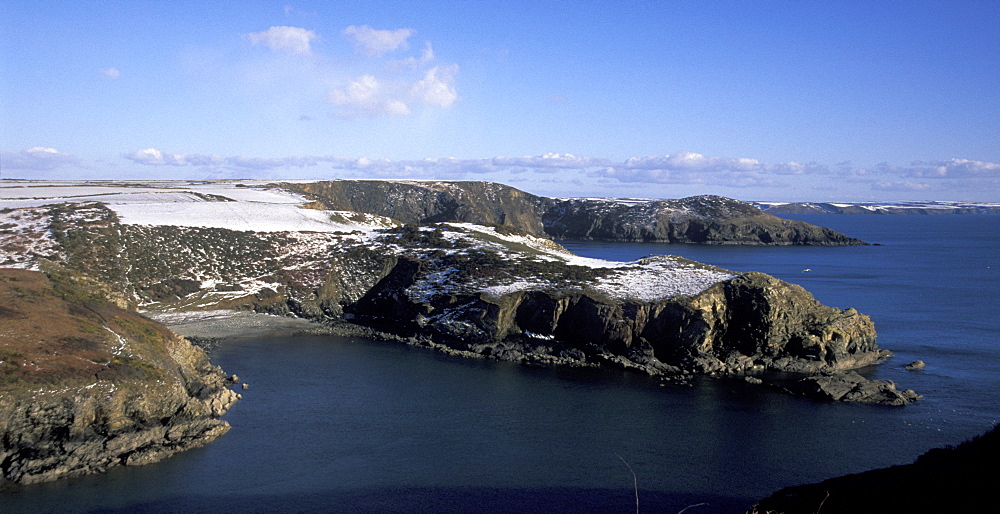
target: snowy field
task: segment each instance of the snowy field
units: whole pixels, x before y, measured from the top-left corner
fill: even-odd
[[[253,232],[285,232],[295,236],[284,251],[298,257],[281,254],[279,261],[301,261],[300,265],[286,264],[290,270],[322,261],[334,237],[345,248],[350,245],[381,246],[389,253],[404,253],[409,251],[394,244],[390,236],[382,236],[375,230],[397,225],[393,220],[378,215],[304,208],[311,200],[287,191],[267,187],[265,182],[240,181],[78,182],[40,182],[0,181],[0,266],[33,268],[38,257],[60,259],[60,251],[49,228],[49,206],[65,203],[101,202],[114,211],[122,223],[131,225],[217,228]],[[524,259],[564,263],[569,266],[601,270],[592,281],[581,286],[621,300],[644,301],[696,294],[717,283],[733,278],[735,274],[670,256],[658,256],[631,262],[618,262],[577,256],[549,239],[467,223],[451,223],[437,229],[446,240],[466,240],[465,248],[475,247],[494,251],[510,262]],[[448,290],[474,290],[497,295],[515,291],[557,289],[567,284],[559,276],[521,276],[502,283],[456,283],[457,270],[440,270],[415,287],[411,294],[422,297]],[[256,283],[257,277],[245,277],[242,291],[212,293],[218,296],[240,296],[265,288],[280,288],[280,284]],[[96,209],[75,210],[73,216],[95,216],[101,213]],[[446,252],[463,252],[460,246]],[[205,283],[202,288],[211,289],[214,284]],[[80,218],[73,222],[91,221]]]
[[[0,209],[38,207],[68,202],[103,202],[114,211],[124,224],[219,228],[246,231],[272,232],[297,231],[336,232],[364,231],[395,225],[392,221],[380,216],[350,216],[350,221],[345,221],[345,213],[302,208],[309,200],[290,192],[263,187],[264,183],[239,181],[203,182],[164,182],[135,183],[0,182]]]

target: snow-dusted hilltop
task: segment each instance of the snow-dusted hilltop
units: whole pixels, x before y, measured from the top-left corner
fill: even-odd
[[[404,223],[463,222],[512,226],[532,234],[561,239],[582,239],[686,243],[765,245],[852,245],[865,243],[834,231],[803,222],[775,217],[745,202],[710,195],[671,200],[601,199],[563,199],[539,197],[501,184],[486,182],[383,180],[292,181],[276,184],[251,181],[222,181],[206,182],[172,181],[132,183],[98,182],[50,182],[0,181],[0,208],[37,206],[62,202],[100,202],[112,209],[123,223],[204,227],[273,232],[291,230],[324,232],[378,228],[395,221]],[[349,217],[337,216],[325,211],[351,213]]]
[[[730,272],[674,256],[654,256],[626,263],[576,257],[552,241],[517,226],[543,220],[529,207],[541,200],[499,184],[346,181],[273,186],[242,182],[110,184],[4,184],[0,196],[0,266],[34,268],[46,262],[110,283],[126,300],[151,313],[235,309],[299,316],[463,354],[521,361],[587,366],[615,365],[664,376],[704,373],[739,374],[768,379],[770,371],[809,373],[846,370],[870,364],[886,356],[876,345],[874,327],[866,315],[821,305],[805,290],[762,274]],[[916,398],[912,392],[898,392],[893,385],[840,374],[839,379],[817,378],[788,388],[835,399],[901,404]],[[755,212],[751,206],[715,197],[697,197],[679,201],[687,220]],[[385,207],[379,215],[343,210],[347,203],[356,208]],[[421,224],[399,222],[421,215]],[[640,212],[651,207],[640,202]]]
[[[281,186],[313,199],[324,208],[376,213],[409,223],[455,221],[506,225],[557,239],[586,239],[616,241],[640,241],[682,243],[761,245],[857,245],[866,243],[831,230],[799,221],[778,218],[744,202],[718,196],[706,195],[674,200],[602,199],[571,198],[567,199],[538,197],[501,184],[481,182],[340,180],[324,182],[285,184]]]

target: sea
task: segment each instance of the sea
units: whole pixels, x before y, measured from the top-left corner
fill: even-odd
[[[105,474],[0,491],[1,512],[585,512],[684,512],[689,514],[743,512],[756,500],[784,487],[909,462],[929,449],[956,444],[992,428],[1000,418],[1000,215],[904,216],[814,215],[794,217],[828,227],[878,245],[849,247],[748,247],[564,241],[565,247],[585,256],[627,261],[651,254],[675,254],[736,271],[761,271],[806,287],[824,304],[854,308],[874,318],[880,346],[892,350],[896,357],[862,371],[867,377],[890,380],[924,395],[917,403],[901,407],[816,402],[732,379],[701,378],[688,385],[663,385],[647,377],[624,371],[529,367],[510,363],[456,357],[416,347],[354,338],[273,336],[227,340],[212,352],[212,360],[250,385],[226,417],[233,429],[216,442],[148,466],[115,469]],[[927,363],[923,370],[905,370],[905,364],[919,359]]]

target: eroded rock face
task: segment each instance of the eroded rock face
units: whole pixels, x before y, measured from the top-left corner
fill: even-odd
[[[541,361],[588,365],[613,364],[657,374],[683,372],[708,373],[743,373],[767,370],[804,373],[862,367],[886,357],[877,346],[875,330],[870,318],[852,309],[841,310],[819,304],[805,289],[759,273],[750,273],[717,283],[696,295],[645,301],[612,298],[584,289],[521,290],[502,294],[481,293],[414,295],[428,275],[435,273],[434,264],[401,258],[364,297],[344,307],[354,321],[400,335],[420,338],[458,350],[508,360]]]
[[[224,372],[210,363],[204,352],[159,325],[106,301],[100,284],[66,272],[53,271],[48,277],[40,272],[0,269],[0,297],[8,312],[0,338],[0,469],[1,479],[26,484],[105,471],[114,466],[148,464],[178,452],[206,444],[230,430],[228,423],[219,419],[240,397],[227,386]]]

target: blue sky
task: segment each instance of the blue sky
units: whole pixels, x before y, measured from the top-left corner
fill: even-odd
[[[526,2],[89,2],[1,1],[0,13],[0,176],[29,179],[392,178],[494,180],[544,195],[673,198],[697,194],[717,194],[748,200],[1000,200],[1000,2],[830,2],[602,2],[537,0]]]

